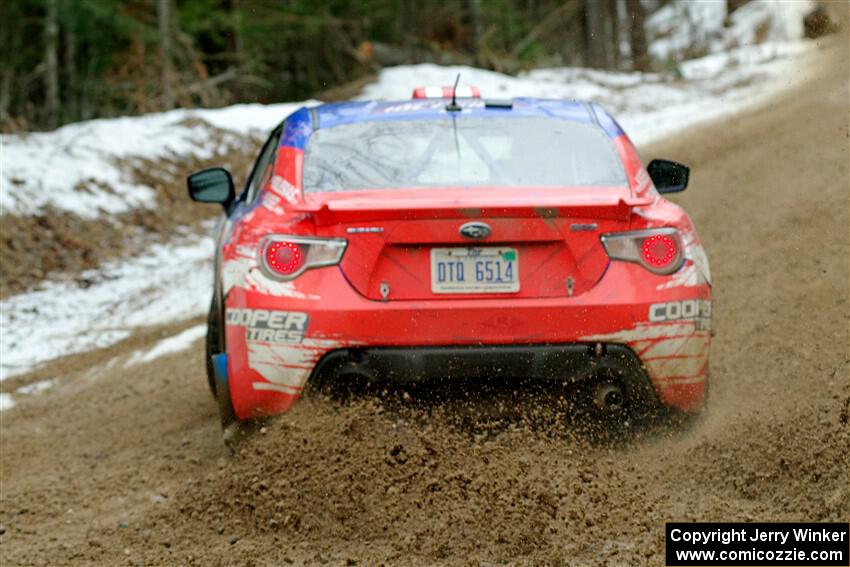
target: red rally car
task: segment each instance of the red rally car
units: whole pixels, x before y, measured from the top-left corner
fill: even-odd
[[[711,312],[710,267],[691,220],[683,209],[660,196],[686,189],[689,168],[668,160],[654,160],[645,168],[631,141],[605,109],[591,102],[521,98],[488,102],[468,88],[463,99],[451,97],[451,89],[417,89],[412,100],[331,103],[295,111],[270,134],[240,195],[236,196],[230,173],[218,167],[189,176],[189,195],[196,201],[221,203],[226,211],[217,229],[214,286],[207,341],[208,375],[225,423],[287,411],[313,379],[415,381],[460,377],[532,378],[586,381],[599,408],[611,412],[640,407],[664,407],[692,414],[703,407],[707,387]]]

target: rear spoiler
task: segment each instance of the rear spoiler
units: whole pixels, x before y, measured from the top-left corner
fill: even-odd
[[[367,198],[343,198],[317,202],[303,202],[294,204],[293,208],[297,211],[311,214],[318,225],[325,225],[338,223],[398,219],[422,219],[528,217],[551,218],[563,217],[570,218],[588,218],[628,220],[633,208],[651,205],[655,201],[655,197],[624,197],[618,196],[608,199],[527,199],[492,200],[455,198],[447,199],[415,199],[403,200],[395,198],[381,199],[371,196]]]

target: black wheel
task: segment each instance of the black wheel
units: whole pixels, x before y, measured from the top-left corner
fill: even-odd
[[[206,369],[209,387],[213,397],[216,398],[216,382],[214,369],[212,359],[213,355],[223,352],[224,348],[222,331],[221,326],[221,311],[218,299],[218,294],[214,292],[208,316],[208,324],[205,346]]]
[[[209,387],[213,397],[217,401],[223,429],[238,421],[232,404],[229,387],[223,387],[219,392],[213,360],[213,356],[225,352],[222,311],[218,293],[214,292],[208,317],[208,325],[205,348],[206,360],[206,367]]]

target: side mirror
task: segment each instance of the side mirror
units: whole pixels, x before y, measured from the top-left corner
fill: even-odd
[[[658,192],[662,194],[669,193],[674,193],[684,191],[687,186],[689,177],[689,168],[682,164],[673,161],[661,159],[656,159],[651,161],[647,167],[647,171],[653,182]]]
[[[215,167],[196,172],[188,176],[187,181],[189,195],[192,200],[205,203],[219,203],[226,206],[232,202],[235,196],[235,191],[231,175],[226,169],[219,167]]]

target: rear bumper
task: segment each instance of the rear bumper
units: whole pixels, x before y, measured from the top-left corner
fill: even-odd
[[[639,361],[629,349],[621,345],[605,345],[597,352],[595,345],[569,344],[565,345],[496,345],[425,347],[358,347],[334,350],[322,357],[311,375],[312,380],[332,379],[350,374],[359,374],[371,379],[400,383],[423,382],[435,379],[485,378],[523,378],[570,381],[581,380],[604,368],[616,369],[619,373],[633,375],[644,374]]]
[[[636,355],[627,347],[620,345],[597,345],[580,344],[443,346],[439,347],[358,347],[333,350],[322,357],[311,374],[310,382],[349,382],[354,379],[400,383],[422,383],[442,380],[483,379],[507,380],[514,383],[526,379],[567,383],[605,377],[619,382],[634,406],[652,408],[659,404],[650,380]]]
[[[646,377],[658,402],[683,411],[696,411],[703,406],[710,339],[710,288],[688,264],[673,276],[656,276],[635,265],[613,261],[600,282],[589,292],[573,298],[517,299],[451,299],[424,301],[370,301],[354,291],[337,268],[309,271],[293,282],[281,284],[251,274],[243,285],[230,287],[226,296],[226,336],[231,395],[236,416],[244,418],[285,412],[300,395],[309,378],[365,358],[375,375],[393,380],[424,380],[439,375],[491,376],[581,379],[598,363],[588,354],[599,343],[628,360],[629,373]]]

